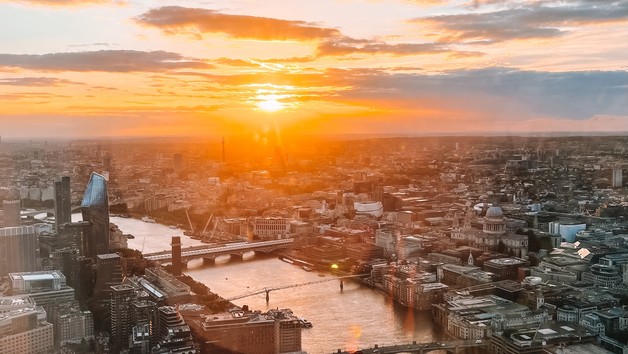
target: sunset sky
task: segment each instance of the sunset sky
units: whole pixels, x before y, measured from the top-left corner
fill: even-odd
[[[461,0],[223,0],[219,1],[103,0],[0,0],[0,133],[1,137],[169,136],[230,134],[279,129],[285,132],[349,134],[518,133],[533,132],[628,132],[628,0]]]

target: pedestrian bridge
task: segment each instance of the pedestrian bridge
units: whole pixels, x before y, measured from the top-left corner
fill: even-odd
[[[457,354],[458,353],[488,353],[490,340],[486,339],[480,339],[476,340],[467,340],[449,341],[426,343],[416,343],[416,341],[410,344],[405,344],[389,346],[380,346],[376,345],[372,348],[362,349],[350,351],[345,351],[339,350],[332,354],[389,354],[406,353],[419,354],[428,353],[434,351],[440,351]]]
[[[283,249],[288,247],[293,243],[294,239],[283,239],[279,240],[252,242],[243,242],[220,245],[215,245],[199,246],[183,249],[181,251],[181,261],[185,267],[191,259],[203,259],[204,263],[213,263],[218,256],[227,255],[234,256],[241,259],[244,254],[252,251],[256,252],[269,253],[279,249]],[[164,263],[173,261],[171,251],[163,251],[163,252],[144,254],[144,258],[153,261]]]

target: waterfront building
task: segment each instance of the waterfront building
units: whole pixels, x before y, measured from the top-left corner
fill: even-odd
[[[279,239],[284,238],[290,233],[290,219],[286,218],[278,217],[257,217],[252,220],[253,230],[253,234],[263,239],[271,239],[275,238]]]
[[[191,294],[191,290],[189,286],[159,267],[154,267],[152,268],[146,268],[144,278],[161,291],[168,298],[180,296],[187,296]]]
[[[106,177],[94,172],[91,175],[81,203],[82,216],[84,221],[88,221],[91,225],[89,232],[83,239],[86,244],[87,255],[95,259],[97,255],[108,253],[110,248],[110,237],[109,233],[110,229],[109,220],[107,183]]]
[[[191,325],[209,345],[207,350],[218,352],[256,353],[263,354],[288,353],[301,352],[301,324],[299,319],[288,309],[269,310],[266,314],[258,311],[252,312],[247,309],[235,308],[226,313],[201,315],[201,320],[191,320]]]
[[[383,257],[383,249],[372,243],[359,243],[346,245],[345,250],[347,257],[356,260],[369,260]]]
[[[61,225],[71,222],[71,200],[70,177],[64,175],[61,179],[54,182],[54,199],[55,221],[55,231],[59,232],[59,229]]]
[[[54,350],[54,342],[53,325],[47,321],[46,311],[42,307],[38,306],[37,307],[23,308],[13,311],[6,312],[0,315],[0,353],[17,353],[40,354],[49,353]]]
[[[269,310],[268,313],[274,320],[275,324],[275,353],[292,353],[301,351],[301,330],[302,326],[299,318],[293,315],[292,311],[285,309]]]
[[[38,269],[37,257],[38,255],[38,244],[36,232],[34,226],[16,226],[12,227],[6,227],[0,228],[0,277],[13,272],[30,272]]]

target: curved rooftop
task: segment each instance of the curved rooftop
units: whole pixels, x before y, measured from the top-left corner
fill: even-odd
[[[485,215],[485,217],[490,218],[503,218],[503,211],[499,206],[495,205],[491,205],[488,209]]]
[[[108,205],[107,186],[107,181],[105,177],[97,173],[92,172],[91,176],[86,188],[81,205],[81,207],[89,207],[95,205]]]

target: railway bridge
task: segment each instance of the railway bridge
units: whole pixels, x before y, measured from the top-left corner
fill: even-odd
[[[263,253],[267,254],[280,249],[284,249],[288,247],[293,243],[294,239],[277,240],[253,242],[243,242],[220,245],[212,245],[191,247],[181,250],[181,261],[183,266],[186,267],[188,262],[193,259],[203,259],[204,264],[212,264],[218,256],[229,255],[234,258],[242,259],[244,253],[253,251],[257,253]],[[144,254],[144,258],[162,263],[172,262],[172,254],[170,250],[154,253]]]

